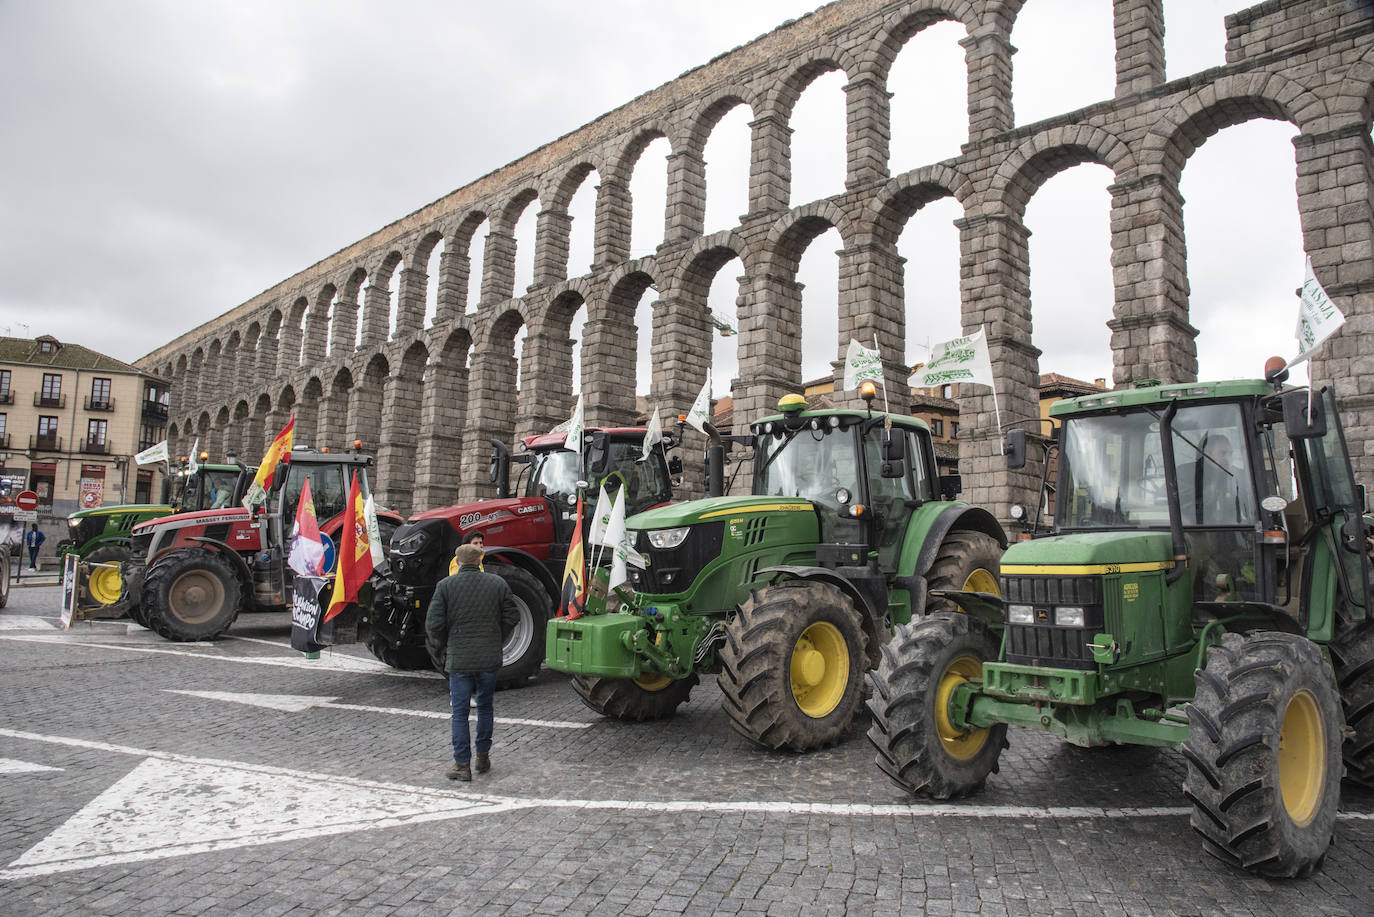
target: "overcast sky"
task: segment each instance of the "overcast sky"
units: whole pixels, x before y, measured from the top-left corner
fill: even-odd
[[[476,0],[219,0],[0,0],[0,215],[0,332],[26,337],[46,333],[131,361],[377,229],[702,63],[818,6],[810,0],[529,0],[505,4]],[[1255,376],[1270,353],[1290,355],[1303,262],[1296,205],[1291,124],[1255,122],[1222,132],[1199,149],[1183,173],[1192,308],[1204,377]],[[1110,376],[1109,170],[1089,164],[1053,178],[1029,204],[1035,344],[1043,350],[1041,369],[1086,379]],[[1028,0],[1013,36],[1016,123],[1024,124],[1113,96],[1112,0]],[[905,48],[892,75],[894,173],[958,154],[966,129],[962,27],[947,23],[928,29]],[[907,263],[909,362],[925,359],[927,345],[959,335],[956,206],[946,200],[917,215],[900,241]],[[794,204],[834,192],[842,185],[842,76],[831,73],[804,94],[794,118]],[[1250,5],[1244,0],[1165,0],[1169,78],[1223,63],[1223,14]],[[822,375],[835,355],[836,232],[807,249],[804,376]],[[734,224],[743,207],[748,113],[742,107],[726,118],[708,145],[708,231]],[[636,255],[661,237],[662,161],[652,147],[634,174]],[[573,274],[589,263],[592,180],[574,204]],[[711,291],[716,310],[732,312],[738,265],[724,268]],[[716,344],[715,394],[736,374],[733,337]]]

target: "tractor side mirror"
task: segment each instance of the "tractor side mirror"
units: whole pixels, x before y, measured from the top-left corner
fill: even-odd
[[[943,499],[952,500],[962,492],[962,479],[960,474],[949,474],[939,476],[939,488]]]
[[[899,432],[894,434],[889,432],[882,443],[882,460],[880,470],[881,478],[903,478],[906,473],[906,435]]]
[[[587,461],[588,481],[598,481],[610,471],[610,451],[608,439],[604,431],[597,431],[591,438],[587,453]]]
[[[498,497],[510,497],[509,472],[511,460],[510,452],[503,442],[493,439],[490,441],[493,447],[489,468],[489,479],[496,487]]]
[[[1327,432],[1327,424],[1322,398],[1318,397],[1309,398],[1309,392],[1302,390],[1297,390],[1284,394],[1283,405],[1284,422],[1287,434],[1291,439],[1305,439],[1323,437]]]
[[[1007,469],[1014,470],[1022,468],[1026,465],[1027,445],[1027,432],[1023,429],[1014,429],[1007,432],[1005,439],[1004,454],[1006,455]]]
[[[684,467],[682,459],[680,455],[674,455],[669,459],[667,467],[669,475],[674,477],[683,475]]]

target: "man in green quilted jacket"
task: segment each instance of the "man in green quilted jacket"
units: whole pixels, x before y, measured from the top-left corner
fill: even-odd
[[[506,582],[500,576],[482,571],[483,548],[466,543],[456,550],[457,572],[441,580],[430,603],[426,621],[428,647],[435,664],[447,673],[450,687],[452,742],[455,765],[445,773],[449,779],[471,781],[474,763],[478,774],[489,770],[494,724],[494,695],[497,672],[501,665],[504,637],[518,624],[518,607]],[[477,709],[476,758],[473,762],[468,722],[470,705],[474,697]]]

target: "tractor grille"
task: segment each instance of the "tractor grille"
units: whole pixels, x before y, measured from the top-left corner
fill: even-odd
[[[725,522],[694,524],[683,542],[673,549],[661,550],[651,547],[646,532],[638,532],[635,549],[649,560],[648,570],[632,570],[632,582],[637,592],[652,594],[671,594],[685,592],[707,564],[720,556]]]
[[[1089,670],[1097,668],[1090,646],[1096,634],[1103,631],[1103,614],[1101,579],[1094,576],[1017,576],[1001,576],[1002,597],[1005,604],[1032,605],[1035,624],[1008,624],[1006,630],[1006,661],[1015,664]],[[1055,624],[1055,610],[1062,606],[1080,606],[1084,611],[1083,627],[1068,627]]]
[[[745,527],[743,546],[747,548],[762,543],[769,517],[768,515],[755,515],[748,520]]]

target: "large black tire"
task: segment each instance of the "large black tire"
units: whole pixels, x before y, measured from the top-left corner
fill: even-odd
[[[167,640],[179,641],[214,640],[228,629],[246,603],[246,589],[233,562],[216,551],[190,548],[175,551],[157,560],[148,571],[144,580],[141,599],[149,627]]]
[[[1196,696],[1187,706],[1190,728],[1182,753],[1188,764],[1182,790],[1194,805],[1190,825],[1202,836],[1206,850],[1224,861],[1267,877],[1304,877],[1319,869],[1332,840],[1340,802],[1342,719],[1332,670],[1315,644],[1301,636],[1261,631],[1250,635],[1225,634],[1221,643],[1208,649],[1205,668],[1195,672]]]
[[[378,660],[395,669],[412,671],[417,670],[434,669],[433,662],[425,646],[413,646],[393,644],[382,635],[374,633],[367,643],[368,648]]]
[[[999,572],[1003,549],[998,540],[987,534],[975,531],[952,531],[946,535],[925,577],[929,590],[962,591],[982,592],[1000,595]],[[947,599],[932,596],[927,599],[925,613],[958,612],[959,607]]]
[[[637,679],[600,677],[576,675],[572,678],[572,686],[585,705],[602,715],[626,721],[637,722],[670,718],[679,706],[688,700],[691,690],[700,682],[696,673],[682,679],[648,676]]]
[[[1343,751],[1347,778],[1374,789],[1374,622],[1367,622],[1342,634],[1329,646],[1347,730]]]
[[[832,745],[847,735],[861,706],[863,678],[867,665],[866,640],[858,610],[837,586],[817,580],[787,580],[755,591],[726,625],[718,679],[730,725],[740,734],[765,748],[801,751]]]
[[[87,588],[93,600],[104,605],[111,605],[118,601],[123,590],[123,579],[122,570],[105,567],[91,567],[87,582]],[[106,544],[92,551],[82,559],[89,564],[117,564],[122,565],[132,559],[132,553],[126,545]],[[130,597],[130,605],[138,605],[138,597]],[[132,617],[130,609],[125,610]]]
[[[947,705],[953,686],[981,676],[983,663],[998,659],[999,643],[983,620],[955,612],[940,612],[898,627],[892,639],[882,647],[882,661],[869,678],[874,690],[868,703],[873,719],[867,735],[877,752],[876,763],[894,783],[913,795],[941,799],[961,797],[981,790],[989,774],[997,772],[1001,750],[1007,746],[1005,723],[978,730],[963,730],[951,722]]]
[[[552,601],[536,577],[524,569],[509,564],[494,563],[486,570],[503,578],[508,584],[520,610],[520,617],[517,625],[504,641],[502,655],[503,663],[497,674],[497,688],[520,687],[539,671],[544,659],[547,623],[552,614]]]
[[[0,608],[6,607],[9,598],[10,588],[11,565],[9,553],[0,549]]]

